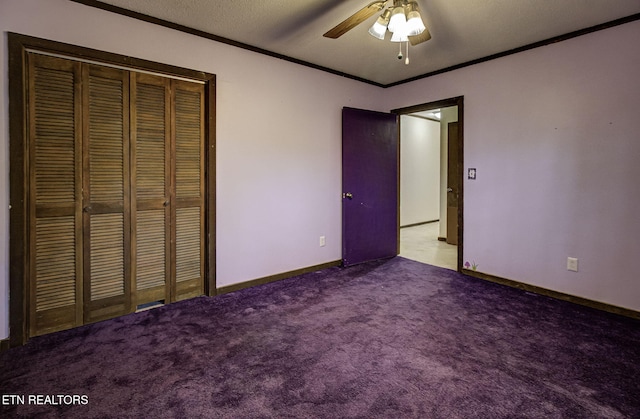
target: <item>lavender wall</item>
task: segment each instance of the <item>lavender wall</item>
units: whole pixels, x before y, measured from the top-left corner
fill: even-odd
[[[4,33],[0,48],[0,222],[0,339],[8,336],[8,105],[6,31],[10,31],[217,74],[217,285],[223,286],[341,259],[341,110],[343,106],[375,109],[383,91],[379,88],[247,51],[127,18],[65,0],[3,0],[0,4],[0,30]],[[326,246],[319,247],[320,235],[326,236]]]
[[[640,200],[635,179],[636,159],[640,156],[638,75],[640,71],[640,51],[634,43],[640,36],[640,21],[386,90],[63,0],[3,0],[0,4],[0,75],[0,327],[0,340],[8,335],[8,104],[6,31],[11,31],[213,73],[218,75],[217,152],[217,279],[219,287],[339,259],[341,254],[340,141],[342,106],[387,110],[461,95],[465,97],[465,166],[478,168],[478,180],[465,182],[465,259],[477,261],[480,271],[640,311],[640,289],[634,261],[640,251],[640,227],[636,213]],[[566,256],[580,258],[580,273],[566,272]],[[319,235],[326,235],[326,247],[318,247]]]
[[[464,95],[464,168],[477,167],[477,180],[464,180],[464,260],[476,261],[479,271],[626,308],[640,310],[640,285],[636,261],[640,252],[640,223],[638,217],[640,194],[636,175],[640,153],[640,93],[640,48],[636,45],[640,35],[639,21],[392,88],[387,95],[390,109]],[[579,258],[579,272],[567,272],[566,265],[567,256]]]

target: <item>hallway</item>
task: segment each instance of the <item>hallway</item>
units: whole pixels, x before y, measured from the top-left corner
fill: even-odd
[[[400,229],[400,256],[432,265],[454,270],[457,270],[457,246],[448,244],[446,242],[438,240],[439,222],[434,222]]]

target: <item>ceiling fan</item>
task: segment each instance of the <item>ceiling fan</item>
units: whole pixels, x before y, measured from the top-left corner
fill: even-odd
[[[329,38],[336,39],[366,20],[378,12],[383,11],[380,16],[369,30],[370,34],[379,39],[384,39],[387,31],[392,32],[391,42],[409,42],[414,46],[431,39],[431,35],[424,25],[421,18],[416,1],[402,0],[393,0],[391,5],[385,8],[387,0],[373,1],[325,33],[323,36]]]

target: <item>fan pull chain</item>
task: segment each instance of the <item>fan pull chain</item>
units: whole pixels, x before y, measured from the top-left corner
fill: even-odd
[[[406,42],[406,52],[405,65],[409,65],[410,61],[409,56],[409,42]]]

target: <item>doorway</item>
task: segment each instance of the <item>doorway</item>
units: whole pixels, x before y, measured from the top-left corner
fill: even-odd
[[[463,98],[459,97],[395,110],[393,112],[400,115],[400,191],[399,244],[400,256],[436,266],[459,271],[462,269],[462,179],[463,172],[462,155]]]

